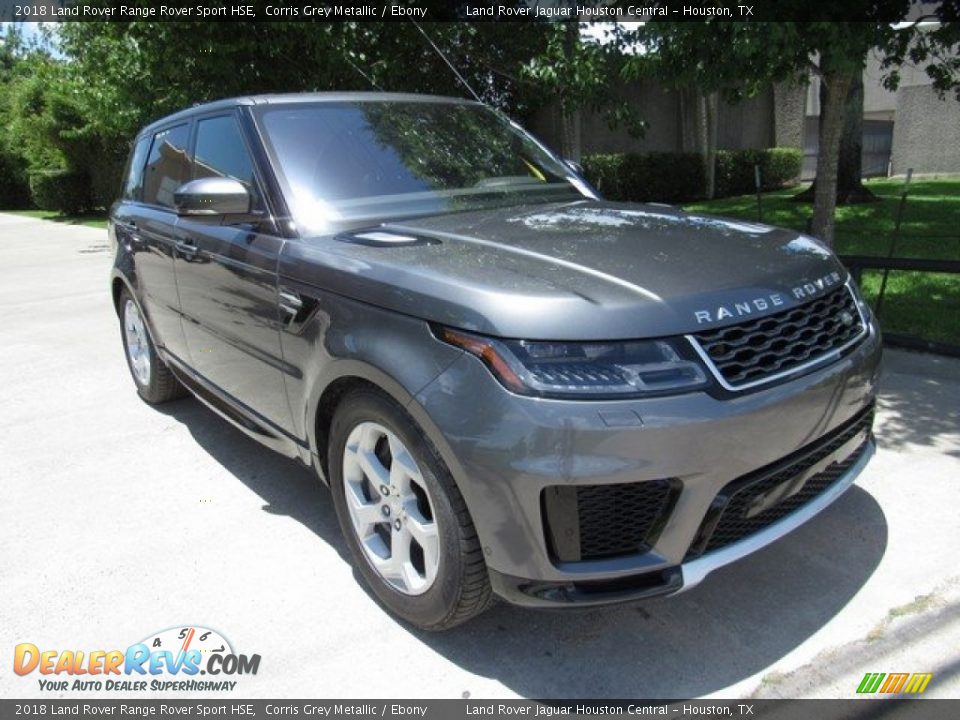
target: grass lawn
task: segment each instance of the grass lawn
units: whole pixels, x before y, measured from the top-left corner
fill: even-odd
[[[18,215],[69,224],[103,229],[105,230],[107,226],[107,219],[105,214],[90,214],[71,216],[64,216],[54,211],[38,210],[0,210],[2,213]]]
[[[882,328],[887,331],[960,346],[960,275],[947,274],[892,271],[889,276],[880,318]],[[960,177],[938,179],[919,179],[911,183],[895,254],[899,257],[909,257],[960,260]],[[837,208],[836,250],[841,254],[887,257],[889,251],[904,180],[879,179],[867,181],[866,185],[880,198],[880,202]],[[789,199],[800,191],[802,187],[763,194],[763,222],[804,231],[812,211],[811,204],[793,202]],[[742,196],[686,205],[687,211],[752,220],[757,220],[756,196]],[[883,273],[870,271],[863,274],[862,283],[864,294],[874,307]]]

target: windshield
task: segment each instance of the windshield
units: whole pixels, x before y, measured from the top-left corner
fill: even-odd
[[[273,105],[263,107],[257,115],[269,151],[273,156],[298,223],[315,232],[327,232],[336,225],[532,202],[537,203],[581,199],[590,191],[569,169],[511,121],[481,105],[434,102],[387,101]]]

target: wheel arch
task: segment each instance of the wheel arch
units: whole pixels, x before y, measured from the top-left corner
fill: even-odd
[[[119,304],[121,292],[125,289],[139,302],[135,286],[124,274],[116,270],[112,273],[111,282],[111,297],[114,308],[118,316],[120,315],[120,306]]]
[[[323,482],[329,482],[327,447],[330,424],[339,405],[350,392],[366,388],[382,393],[395,402],[418,424],[447,466],[458,486],[463,470],[440,430],[424,407],[417,401],[416,397],[399,382],[381,370],[358,361],[342,361],[339,365],[343,365],[342,371],[326,383],[309,410],[308,437],[311,452],[316,459]]]
[[[316,459],[323,481],[328,482],[328,467],[327,448],[328,434],[332,418],[344,397],[353,391],[366,388],[382,393],[404,408],[413,400],[413,396],[395,379],[380,369],[358,360],[341,360],[334,363],[327,381],[316,385],[321,388],[308,407],[307,427],[310,450]]]

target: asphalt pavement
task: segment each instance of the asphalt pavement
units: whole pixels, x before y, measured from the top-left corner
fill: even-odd
[[[257,674],[240,676],[231,697],[422,698],[507,698],[852,697],[865,672],[931,672],[927,697],[960,697],[960,519],[960,361],[888,350],[877,427],[879,452],[854,487],[816,519],[761,552],[715,573],[690,593],[627,607],[570,613],[533,612],[500,605],[468,625],[442,635],[419,632],[392,619],[360,585],[345,553],[328,493],[308,470],[259,446],[191,398],[154,409],[139,400],[127,371],[108,289],[110,254],[105,231],[0,214],[0,613],[0,698],[119,697],[125,693],[41,691],[36,672],[23,677],[11,672],[15,644],[31,643],[42,649],[119,650],[168,628],[195,626],[217,630],[237,652],[262,657]]]

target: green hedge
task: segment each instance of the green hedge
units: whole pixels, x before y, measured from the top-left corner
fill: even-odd
[[[756,191],[755,178],[755,165],[760,164],[762,187],[764,191],[776,190],[794,182],[798,179],[801,171],[803,155],[798,148],[770,148],[758,150],[717,151],[716,172],[715,178],[716,188],[715,197],[719,198],[752,193]]]
[[[92,209],[107,209],[118,198],[128,147],[126,143],[96,136],[76,139],[70,143],[66,166],[84,174],[89,180],[89,199]]]
[[[60,170],[46,170],[31,172],[29,181],[31,194],[34,202],[39,209],[56,211],[64,215],[76,215],[92,208],[91,188],[88,176],[84,173],[62,169]]]
[[[672,153],[652,152],[644,153],[595,154],[583,156],[582,163],[587,177],[606,199],[621,201],[654,201],[676,203],[688,202],[704,198],[706,182],[702,158],[697,153]],[[796,181],[800,173],[802,161],[802,151],[792,148],[772,148],[759,150],[718,151],[716,159],[716,198],[750,193],[755,191],[754,164],[760,164],[764,190],[773,190]]]
[[[703,164],[700,155],[693,153],[653,153],[600,154],[583,156],[582,163],[587,177],[606,199],[621,201],[641,201],[686,202],[702,198],[705,179]]]
[[[26,165],[24,160],[12,154],[0,152],[0,210],[22,209],[30,206],[30,193],[27,176]]]

